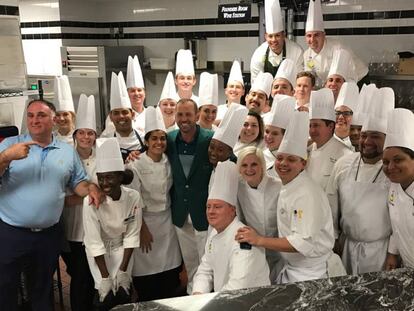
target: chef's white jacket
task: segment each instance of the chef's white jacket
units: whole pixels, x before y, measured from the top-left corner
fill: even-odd
[[[331,137],[324,145],[317,149],[316,143],[313,143],[310,148],[310,152],[308,157],[307,166],[306,170],[311,178],[321,186],[325,191],[334,166],[338,159],[345,155],[353,153],[352,151],[343,144],[333,137]]]
[[[164,211],[170,208],[171,199],[170,201],[169,191],[173,183],[170,164],[166,155],[164,154],[159,162],[155,162],[145,153],[140,155],[140,159],[127,164],[127,168],[131,169],[134,174],[134,178],[132,182],[128,187],[139,191],[142,197],[144,204],[143,210],[150,212],[159,212]]]
[[[139,113],[135,111],[135,116],[133,120],[132,121],[132,128],[136,130],[141,137],[144,137],[145,133],[145,107],[143,111],[144,112]],[[105,121],[105,128],[103,132],[102,130],[101,137],[113,137],[113,135],[115,131],[115,127],[113,123],[110,119],[110,116],[108,115]]]
[[[126,188],[121,186],[122,190],[120,200],[114,201],[107,195],[105,201],[101,203],[99,209],[89,204],[89,195],[84,199],[83,214],[85,235],[84,240],[87,255],[91,257],[95,257],[109,253],[113,249],[121,247],[126,248],[134,248],[139,247],[140,241],[139,237],[142,221],[142,202],[139,193],[135,190]]]
[[[238,216],[241,221],[256,230],[260,235],[268,237],[278,237],[277,222],[277,205],[280,189],[282,185],[281,181],[268,176],[265,174],[262,180],[256,189],[250,187],[247,182],[241,179],[239,182],[238,195]],[[271,282],[275,280],[281,267],[281,255],[277,252],[266,248],[266,256],[271,275],[270,274]]]
[[[110,132],[111,131],[106,132],[106,131],[101,134],[100,138],[107,138],[116,137],[119,144],[121,148],[129,150],[138,150],[142,147],[137,136],[135,131],[133,130],[132,130],[129,135],[130,136],[123,137],[117,132],[114,131]],[[140,135],[141,134],[137,131],[138,135]]]
[[[321,263],[326,262],[331,254],[334,243],[334,236],[331,211],[326,195],[320,187],[303,171],[289,183],[282,186],[279,197],[278,203],[277,222],[279,233],[279,237],[285,237],[289,242],[298,252],[296,253],[281,253],[290,266],[303,270],[304,274],[308,274],[308,271],[312,271],[313,267]]]
[[[194,101],[197,105],[198,107],[199,101],[199,97],[194,94],[193,93],[190,99]],[[173,99],[177,102],[181,99],[182,99],[179,95],[177,91],[175,98]]]
[[[238,229],[244,227],[244,224],[239,221],[237,216],[225,230],[218,234],[214,228],[209,235],[205,247],[205,252],[193,280],[193,292],[210,293],[213,289],[215,292],[270,285],[269,274],[269,269],[265,257],[265,253],[264,249],[252,246],[251,250],[241,249],[239,243],[234,239]]]
[[[251,78],[251,82],[255,79],[259,73],[264,71],[264,64],[266,52],[269,44],[265,41],[255,50],[251,58],[250,68]],[[303,50],[300,45],[286,38],[285,40],[286,50],[286,58],[291,59],[296,65],[298,72],[302,71],[303,67]],[[277,66],[281,63],[282,59],[282,52],[278,55],[270,49],[269,52],[268,60],[273,66]]]
[[[394,254],[398,254],[401,256],[404,266],[414,268],[414,246],[413,242],[414,234],[414,182],[404,191],[400,184],[392,183],[390,189],[388,199],[388,204],[391,221],[392,229],[393,232],[390,238],[388,252]]]
[[[315,71],[316,73],[324,84],[327,79],[328,75],[332,61],[333,55],[335,50],[340,49],[345,49],[351,54],[356,68],[355,72],[357,81],[361,80],[368,72],[368,68],[366,64],[355,55],[351,50],[347,48],[337,40],[332,38],[326,38],[324,45],[322,49],[318,54],[314,52],[310,47],[303,53],[304,69],[306,71]],[[312,63],[314,67],[312,69]]]
[[[70,131],[67,135],[61,135],[58,130],[54,131],[54,135],[55,134],[57,139],[61,141],[71,145],[74,146],[74,141],[73,136],[74,130]]]
[[[343,139],[338,136],[334,133],[333,137],[338,140],[338,141],[344,145],[353,152],[355,152],[355,150],[354,146],[353,146],[349,136],[348,136],[344,138]]]

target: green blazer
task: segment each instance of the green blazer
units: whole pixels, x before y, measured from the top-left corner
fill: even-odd
[[[183,227],[188,215],[190,214],[194,228],[198,231],[203,231],[208,229],[208,223],[206,213],[206,204],[208,196],[208,187],[211,173],[213,168],[208,159],[208,149],[213,133],[212,131],[200,128],[196,143],[197,143],[193,161],[187,179],[184,173],[178,153],[176,141],[179,130],[175,130],[169,133],[167,137],[168,141],[167,148],[167,153],[171,166],[173,178],[173,185],[170,192],[171,198],[172,223],[178,227]]]

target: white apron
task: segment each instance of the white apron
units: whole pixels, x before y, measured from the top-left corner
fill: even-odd
[[[142,252],[140,248],[136,248],[133,254],[134,260],[137,264],[133,265],[132,274],[134,276],[142,276],[155,274],[170,270],[180,266],[181,262],[181,254],[174,226],[172,223],[171,214],[171,209],[160,212],[153,212],[143,211],[143,217],[153,237],[152,250],[148,253]]]
[[[104,255],[106,266],[108,270],[110,277],[114,280],[119,269],[121,265],[124,253],[123,241],[122,238],[118,240],[110,240],[104,241],[105,246],[107,250],[107,254]],[[95,257],[87,256],[89,267],[95,283],[95,289],[99,289],[102,279],[102,277],[94,258]],[[132,255],[127,268],[128,275],[131,275],[131,273],[134,259]]]
[[[330,255],[329,253],[323,256],[316,258],[305,258],[302,254],[298,253],[281,253],[285,259],[285,264],[283,268],[277,277],[276,284],[281,284],[298,282],[317,279],[326,278],[328,275],[327,261]]]
[[[344,180],[339,187],[339,192],[341,208],[341,216],[340,225],[346,237],[342,258],[345,268],[349,274],[356,274],[379,271],[383,270],[385,260],[387,252],[389,237],[391,233],[391,228],[387,205],[387,199],[389,183],[385,182],[379,182],[378,178],[383,175],[381,166],[376,174],[369,182],[356,181],[360,164],[358,164],[361,158],[360,156],[355,158]],[[356,172],[351,168],[358,167]]]

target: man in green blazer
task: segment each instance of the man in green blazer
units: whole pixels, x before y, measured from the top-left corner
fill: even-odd
[[[208,222],[206,216],[206,203],[208,195],[208,186],[212,170],[212,166],[209,161],[208,156],[208,147],[214,132],[201,128],[197,125],[198,115],[198,108],[196,103],[190,99],[182,99],[177,103],[176,120],[179,129],[168,133],[168,142],[167,153],[171,166],[173,178],[173,186],[170,193],[171,197],[171,201],[172,219],[175,226],[183,258],[187,271],[188,278],[187,293],[192,294],[192,280],[203,255],[207,236]]]

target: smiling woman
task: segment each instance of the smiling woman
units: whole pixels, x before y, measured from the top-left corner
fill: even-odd
[[[400,255],[404,266],[414,268],[414,250],[412,246],[412,240],[414,236],[414,143],[413,139],[414,133],[414,114],[408,109],[394,109],[390,115],[388,122],[388,127],[384,144],[383,163],[383,170],[392,183],[389,191],[388,202],[388,208],[390,215],[392,230],[385,267],[388,270],[396,268],[398,264],[398,255]]]
[[[239,140],[236,144],[233,149],[234,154],[237,155],[244,148],[250,146],[261,146],[263,142],[264,128],[263,120],[260,115],[253,111],[249,111],[249,112],[243,124],[242,129],[240,133]]]
[[[128,164],[134,174],[134,178],[130,187],[140,192],[145,207],[143,211],[143,221],[140,233],[140,247],[134,251],[133,282],[140,301],[158,299],[171,297],[176,291],[179,285],[179,277],[181,258],[176,232],[172,223],[169,192],[172,186],[172,176],[170,164],[167,157],[164,153],[167,147],[167,136],[163,118],[159,109],[147,107],[145,117],[145,143],[148,149],[145,153],[141,154],[140,159]]]

